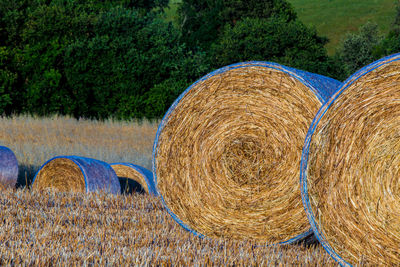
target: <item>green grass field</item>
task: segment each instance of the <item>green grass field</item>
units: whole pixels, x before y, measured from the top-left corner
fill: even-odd
[[[391,24],[394,20],[396,9],[396,0],[355,0],[351,1],[345,0],[288,0],[294,7],[297,12],[300,19],[307,25],[315,26],[319,34],[327,37],[331,40],[327,45],[328,52],[332,54],[342,38],[349,32],[353,32],[357,31],[359,27],[369,21],[377,23],[382,33],[386,33],[389,29]]]
[[[377,23],[382,33],[386,33],[394,19],[396,10],[396,0],[355,0],[351,1],[347,0],[288,0],[293,6],[298,14],[298,17],[307,25],[315,27],[320,35],[328,37],[330,41],[327,45],[328,54],[333,54],[341,39],[349,32],[356,32],[360,26],[369,21]],[[181,0],[170,0],[170,8],[166,10],[166,16],[168,21],[173,21],[176,16],[176,12],[178,4]]]

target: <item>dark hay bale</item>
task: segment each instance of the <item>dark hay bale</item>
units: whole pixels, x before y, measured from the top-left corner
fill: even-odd
[[[32,187],[37,190],[42,190],[46,188],[52,188],[64,192],[70,191],[77,192],[94,192],[103,191],[108,193],[119,194],[121,190],[118,178],[109,164],[98,160],[76,156],[58,156],[47,161],[39,170],[34,178]]]
[[[302,157],[301,169],[302,197],[310,223],[317,237],[332,257],[342,265],[357,264],[396,266],[400,264],[400,142],[400,53],[382,59],[365,67],[351,76],[319,111],[310,127],[306,140]]]
[[[7,147],[1,146],[0,147],[0,188],[2,189],[11,188],[15,188],[18,177],[18,163],[17,159],[12,150]]]
[[[152,195],[157,195],[154,184],[152,172],[143,167],[130,163],[113,163],[109,165],[113,168],[113,169],[118,177],[121,184],[121,192],[126,193],[140,192],[144,192],[148,193]]]
[[[238,239],[249,239],[271,243],[289,243],[297,241],[312,234],[302,205],[299,181],[299,170],[301,153],[308,127],[317,111],[339,85],[338,81],[322,76],[267,62],[247,62],[224,67],[205,76],[188,88],[174,103],[164,117],[157,132],[153,153],[153,171],[157,189],[167,209],[174,219],[186,229],[200,236],[223,237]]]

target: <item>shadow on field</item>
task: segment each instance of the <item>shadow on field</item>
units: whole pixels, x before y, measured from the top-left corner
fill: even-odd
[[[143,187],[137,182],[129,178],[123,177],[118,177],[120,183],[121,189],[121,193],[124,194],[129,194],[138,193],[142,194],[146,192],[145,191]]]
[[[16,185],[16,188],[30,187],[37,170],[41,167],[40,166],[32,165],[19,165],[19,173]]]

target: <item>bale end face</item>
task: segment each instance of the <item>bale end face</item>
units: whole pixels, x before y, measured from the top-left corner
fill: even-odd
[[[121,186],[121,192],[124,193],[131,193],[136,192],[141,193],[146,192],[144,193],[149,193],[149,189],[148,188],[147,183],[142,173],[139,172],[133,168],[127,165],[123,164],[111,164],[111,166],[115,172],[119,179]]]
[[[251,239],[269,243],[292,242],[303,236],[310,228],[303,209],[298,178],[301,152],[308,127],[321,104],[319,97],[296,73],[279,65],[266,63],[243,63],[243,64],[225,68],[206,76],[187,89],[169,110],[160,125],[154,146],[153,169],[158,190],[167,208],[176,220],[185,228],[199,234],[211,237],[225,237],[237,239]]]
[[[79,167],[73,160],[66,158],[57,158],[50,161],[41,168],[37,174],[34,181],[33,185],[33,189],[38,190],[48,189],[52,189],[63,192],[69,192],[67,191],[78,192],[86,192],[86,188],[85,179],[81,169]]]
[[[343,265],[352,264],[385,265],[390,266],[400,264],[399,248],[400,244],[400,97],[400,53],[373,63],[358,72],[348,79],[334,96],[319,111],[307,135],[302,158],[302,192],[304,203],[311,225],[319,240],[333,257]]]

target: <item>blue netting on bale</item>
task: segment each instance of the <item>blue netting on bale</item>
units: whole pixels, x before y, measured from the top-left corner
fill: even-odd
[[[379,250],[389,252],[392,248],[398,256],[398,245],[391,240],[389,245],[379,244],[374,247],[373,242],[383,242],[383,238],[371,238],[375,230],[365,222],[374,220],[363,213],[365,220],[356,212],[365,210],[362,202],[367,201],[369,189],[362,186],[369,180],[379,178],[372,175],[363,176],[363,169],[375,170],[381,167],[377,164],[373,164],[372,151],[365,146],[381,137],[376,134],[381,130],[386,131],[390,130],[387,124],[388,117],[381,116],[378,121],[371,122],[370,118],[376,115],[376,110],[383,112],[390,106],[395,107],[398,96],[392,92],[399,90],[399,84],[388,79],[399,80],[400,53],[385,57],[364,67],[349,77],[323,106],[319,110],[309,128],[303,149],[300,168],[300,177],[302,201],[312,229],[316,237],[328,253],[342,266],[350,266],[354,264],[372,264],[396,265],[400,262],[391,262],[390,256],[384,255]],[[327,219],[321,218],[330,213],[333,217],[328,221],[335,223],[336,229],[349,239],[348,243],[335,244],[336,240],[332,235],[326,236]],[[353,238],[354,231],[349,230],[339,219],[344,218],[358,230],[364,229],[363,238]],[[385,206],[384,199],[391,196],[382,194],[371,201],[375,202],[373,209],[374,213]],[[326,165],[328,155],[331,162],[335,162],[338,174],[332,174]],[[394,159],[383,149],[379,156],[384,163]],[[342,247],[346,250],[353,249],[345,260],[344,254],[332,246]],[[310,159],[322,166],[323,171],[315,172],[315,164],[310,168]],[[329,197],[330,208],[323,214],[320,210]],[[345,142],[350,142],[344,151],[336,145]],[[339,201],[346,202],[349,209],[344,209],[339,205]],[[334,153],[322,155],[321,151],[334,151],[330,148],[335,146]],[[324,193],[317,192],[315,179]],[[381,228],[376,232],[381,232],[385,236],[391,236]],[[313,210],[314,205],[318,205],[318,217]],[[346,112],[351,116],[347,117],[337,111]],[[368,242],[369,249],[362,245],[364,241]],[[352,212],[350,208],[355,205],[359,207]],[[377,105],[379,99],[384,97],[386,99]],[[356,152],[348,152],[354,148],[359,148]],[[397,166],[387,166],[387,173],[391,167],[397,168]],[[372,136],[376,137],[363,141],[359,141]],[[352,168],[357,175],[351,179],[353,172]],[[358,141],[363,142],[363,146],[358,146]],[[380,149],[384,147],[381,142],[378,147]],[[373,183],[371,188],[381,183]],[[349,109],[352,105],[360,107]],[[377,255],[371,256],[375,252],[371,250],[376,250]],[[398,150],[389,152],[398,154]],[[342,176],[350,177],[342,180]],[[335,129],[333,124],[339,124]],[[311,177],[316,177],[311,183]],[[350,132],[344,132],[349,129],[353,130]],[[315,173],[321,174],[318,178]],[[315,199],[322,200],[317,203]],[[313,169],[312,174],[309,168]],[[344,168],[344,173],[340,171]],[[336,225],[336,221],[341,225]],[[372,106],[375,110],[371,110]]]
[[[32,183],[35,188],[35,182],[43,169],[50,163],[54,162],[58,160],[69,160],[73,162],[79,169],[84,178],[85,193],[102,191],[107,193],[120,194],[121,189],[119,181],[114,171],[108,163],[94,159],[77,156],[58,156],[49,160],[41,166],[34,178]],[[58,168],[56,164],[55,168]],[[59,175],[62,176],[61,172]],[[57,169],[55,171],[57,174]]]
[[[158,128],[153,148],[152,167],[153,165],[153,174],[157,191],[161,197],[162,201],[168,212],[172,217],[176,221],[185,229],[197,236],[202,237],[207,236],[203,233],[195,230],[189,224],[185,222],[171,210],[165,199],[164,193],[160,190],[158,182],[159,178],[157,175],[158,170],[157,159],[159,155],[160,137],[168,124],[171,116],[173,115],[176,109],[182,102],[185,97],[190,92],[199,85],[211,78],[235,70],[246,72],[250,68],[265,68],[265,73],[271,70],[287,75],[308,88],[320,102],[318,107],[327,100],[337,89],[342,84],[338,81],[324,76],[303,71],[281,65],[276,63],[268,62],[262,62],[254,61],[252,62],[246,62],[230,65],[214,71],[204,76],[189,87],[176,99],[163,118]],[[274,243],[281,244],[294,243],[312,234],[312,230],[307,230],[300,234],[287,239]],[[189,175],[184,173],[180,174],[177,170],[177,176],[189,177]],[[195,107],[193,107],[194,112],[201,113],[203,112]],[[176,141],[171,136],[170,140],[172,146]],[[169,186],[172,188],[180,186],[173,183]],[[196,220],[196,215],[192,215],[192,220]],[[165,174],[171,170],[164,170]],[[184,145],[190,146],[191,144],[184,143]],[[168,161],[168,156],[163,160]],[[299,196],[299,202],[301,207],[301,201]],[[199,166],[204,162],[199,162]],[[204,190],[209,190],[209,188],[204,188]],[[193,198],[197,197],[194,193]],[[180,161],[185,163],[185,160]],[[246,101],[245,97],[243,101]],[[215,160],[218,161],[217,157]]]
[[[12,150],[7,147],[1,146],[0,147],[0,187],[7,187],[5,188],[14,187],[16,186],[18,175],[18,163],[17,159]]]
[[[156,196],[157,196],[157,192],[155,188],[155,184],[153,179],[153,175],[151,171],[141,166],[130,163],[123,162],[119,162],[117,163],[113,163],[109,164],[114,168],[115,166],[122,165],[132,169],[138,172],[142,177],[143,178],[149,194]],[[122,178],[126,178],[130,180],[133,178],[129,177],[126,173],[125,176],[120,177]],[[124,191],[124,186],[121,185],[121,190]],[[123,173],[125,171],[121,170],[119,170]],[[117,170],[116,172],[119,177]],[[138,183],[139,181],[134,180]],[[145,185],[141,185],[142,187]]]

